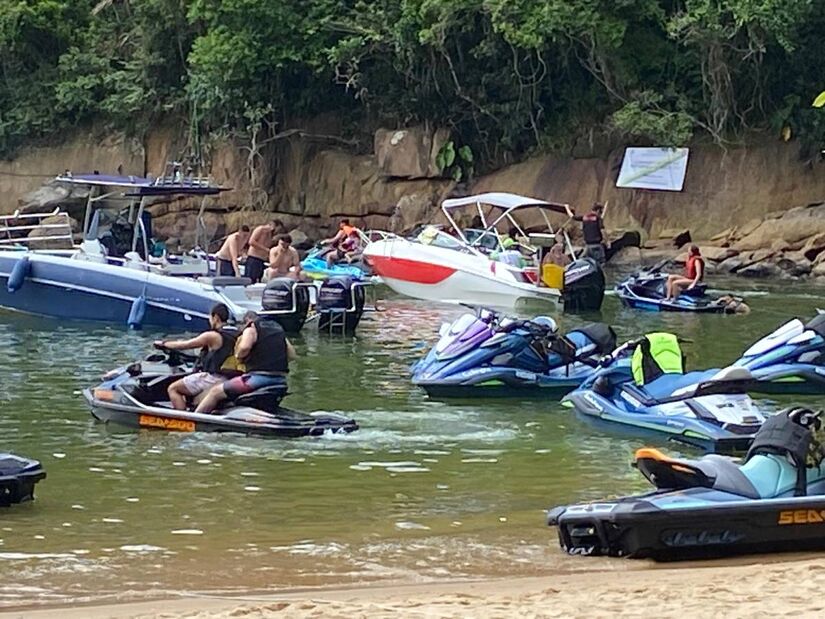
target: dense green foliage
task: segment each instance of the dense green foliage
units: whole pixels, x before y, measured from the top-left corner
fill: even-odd
[[[531,151],[569,148],[581,136],[611,133],[643,143],[682,144],[700,135],[722,142],[735,140],[748,129],[766,129],[818,146],[825,131],[825,116],[809,104],[821,89],[824,60],[825,3],[815,0],[0,0],[0,152],[9,153],[24,140],[53,134],[68,126],[93,119],[138,133],[162,115],[173,113],[189,119],[196,134],[276,132],[292,120],[330,111],[344,116],[354,128],[427,122],[453,128],[455,140],[483,166],[513,160]]]

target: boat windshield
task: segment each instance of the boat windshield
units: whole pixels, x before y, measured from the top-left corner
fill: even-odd
[[[501,249],[500,241],[498,235],[495,230],[486,230],[468,228],[463,230],[463,232],[469,244],[477,247],[482,250],[497,251]]]
[[[467,248],[463,242],[449,234],[433,226],[428,226],[418,235],[416,240],[421,244],[426,245],[459,251],[465,251]]]

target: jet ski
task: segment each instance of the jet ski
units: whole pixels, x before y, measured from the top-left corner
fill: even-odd
[[[280,403],[286,392],[286,384],[259,389],[229,401],[211,415],[173,409],[168,399],[167,386],[192,371],[196,357],[157,345],[158,352],[150,355],[143,361],[113,370],[105,374],[100,384],[83,392],[94,417],[101,421],[118,423],[127,426],[189,432],[233,432],[265,437],[280,437],[287,438],[322,435],[328,433],[347,433],[359,429],[355,421],[341,415],[330,413],[302,413],[282,407]]]
[[[330,250],[329,246],[316,245],[307,255],[301,263],[302,271],[310,278],[316,280],[323,280],[333,277],[349,277],[356,280],[368,279],[371,274],[369,267],[361,258],[351,263],[335,263],[329,266],[324,256],[326,252]]]
[[[746,367],[737,367],[685,373],[683,356],[675,335],[664,333],[652,333],[638,340],[626,343],[606,359],[600,361],[601,368],[584,381],[580,387],[563,398],[561,402],[586,418],[611,425],[616,429],[623,425],[637,433],[657,435],[711,452],[724,453],[745,451],[765,419],[765,414],[747,395],[754,388],[755,378]]]
[[[663,261],[651,268],[637,272],[616,285],[615,290],[623,305],[635,309],[651,311],[660,311],[706,313],[736,313],[745,307],[743,299],[729,295],[718,297],[708,297],[706,284],[700,283],[692,289],[684,289],[676,299],[666,300],[666,284],[669,274],[661,272],[661,268],[669,261]]]
[[[40,462],[7,453],[0,453],[0,506],[4,507],[34,499],[34,486],[47,476]]]
[[[637,451],[634,465],[656,489],[648,493],[586,504],[558,507],[548,512],[548,525],[557,527],[561,547],[570,554],[594,556],[601,555],[676,560],[736,554],[825,548],[825,465],[822,461],[823,450],[813,434],[820,428],[820,414],[801,408],[786,409],[771,418],[760,429],[743,463],[717,455],[708,455],[694,461],[671,458],[654,449],[646,448]]]
[[[421,387],[432,397],[522,396],[528,394],[539,394],[558,397],[577,387],[584,379],[592,374],[597,360],[615,348],[616,335],[612,328],[600,323],[593,323],[574,329],[563,335],[558,334],[556,324],[550,317],[537,317],[531,320],[514,320],[488,310],[461,315],[452,324],[443,324],[439,341],[412,369],[412,383]]]
[[[757,390],[762,393],[777,394],[799,394],[818,395],[825,394],[825,314],[818,314],[806,324],[795,317],[752,345],[733,365],[748,368],[758,381]]]

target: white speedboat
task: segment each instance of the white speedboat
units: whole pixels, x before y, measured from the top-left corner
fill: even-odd
[[[561,231],[566,249],[573,259],[563,272],[563,277],[547,278],[554,267],[539,269],[546,250],[556,242],[557,233],[549,222],[548,213],[567,214],[564,205],[508,193],[487,193],[461,198],[444,200],[442,211],[451,228],[451,232],[432,226],[427,227],[414,239],[393,236],[371,242],[364,252],[375,273],[391,288],[399,293],[424,300],[511,309],[535,300],[557,305],[562,302],[568,310],[597,310],[601,305],[604,292],[604,276],[599,266],[590,259],[575,260],[569,238]],[[483,227],[466,230],[457,224],[454,215],[458,209],[473,207]],[[505,248],[498,227],[517,229],[521,241],[518,249]],[[543,232],[528,234],[516,218],[517,213],[522,221],[529,216],[543,224]]]

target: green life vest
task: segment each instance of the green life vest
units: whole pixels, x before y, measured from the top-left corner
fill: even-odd
[[[640,386],[648,383],[665,373],[684,373],[684,358],[676,336],[669,333],[651,333],[644,337],[636,348],[631,359],[631,367],[634,380]]]

